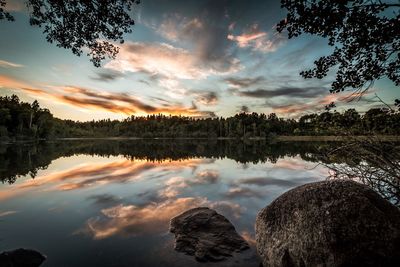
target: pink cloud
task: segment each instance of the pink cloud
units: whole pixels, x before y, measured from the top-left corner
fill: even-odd
[[[239,35],[228,34],[227,39],[236,42],[240,48],[251,48],[252,50],[266,53],[275,51],[279,46],[281,42],[281,39],[275,37],[271,39],[268,33],[260,30],[258,24],[253,24],[247,31]]]

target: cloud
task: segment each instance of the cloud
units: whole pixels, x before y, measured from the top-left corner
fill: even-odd
[[[254,51],[257,51],[265,53],[272,52],[276,51],[279,46],[283,41],[283,38],[278,34],[274,35],[273,38],[269,38],[269,34],[261,30],[260,29],[258,24],[254,24],[240,35],[227,34],[227,39],[233,41],[237,43],[238,47],[243,48],[250,48]]]
[[[201,171],[196,174],[196,179],[192,182],[195,184],[213,184],[217,182],[218,182],[220,176],[218,171],[216,170],[203,170],[205,171]]]
[[[205,26],[204,22],[202,22],[199,18],[195,17],[190,19],[183,16],[177,13],[173,13],[171,14],[166,14],[165,17],[158,26],[152,26],[160,35],[168,40],[176,42],[180,40],[185,39],[193,38],[199,32],[204,30]]]
[[[260,76],[253,78],[245,78],[233,77],[227,78],[223,81],[226,81],[231,87],[238,88],[245,88],[253,86],[259,84],[264,81],[265,81],[264,77]]]
[[[198,172],[194,178],[190,179],[182,177],[172,177],[165,181],[164,185],[166,185],[162,189],[158,191],[159,198],[163,199],[167,198],[176,197],[181,193],[181,190],[187,188],[198,185],[203,185],[214,184],[219,181],[219,172],[215,170],[203,170],[205,171]]]
[[[0,88],[2,87],[21,90],[35,97],[40,97],[46,100],[53,100],[59,103],[87,109],[98,109],[110,112],[131,115],[139,112],[147,114],[159,114],[178,115],[198,117],[212,117],[216,115],[212,112],[199,110],[195,105],[189,106],[184,106],[179,103],[173,103],[156,106],[145,103],[144,101],[132,95],[125,93],[107,93],[98,91],[91,89],[74,86],[47,86],[50,90],[39,89],[33,88],[29,85],[25,83],[8,76],[0,75]]]
[[[195,98],[194,98],[197,103],[208,106],[215,105],[218,103],[219,99],[218,94],[215,92],[204,92],[196,91],[198,92],[194,92]]]
[[[199,66],[205,66],[210,69],[211,75],[218,75],[232,73],[240,69],[239,61],[235,58],[235,53],[232,42],[226,38],[229,31],[230,18],[227,10],[230,4],[225,1],[204,1],[188,4],[192,6],[191,11],[185,9],[189,5],[184,5],[177,1],[168,1],[168,5],[161,3],[155,4],[150,12],[152,13],[144,23],[168,41],[176,46],[187,48]],[[159,8],[158,15],[156,10]]]
[[[161,234],[168,231],[169,223],[172,218],[192,208],[203,206],[207,206],[218,211],[226,216],[232,216],[235,218],[239,218],[244,210],[239,204],[235,204],[228,201],[211,202],[205,198],[199,197],[184,197],[186,198],[168,199],[158,203],[151,202],[142,206],[120,204],[113,207],[101,210],[101,216],[92,217],[86,223],[83,229],[77,231],[76,233],[81,233],[89,235],[96,239],[104,239],[113,236],[124,236],[122,237],[138,236],[148,234]]]
[[[38,177],[33,180],[28,180],[18,185],[17,189],[30,188],[34,188],[51,184],[57,184],[56,189],[66,190],[77,189],[90,186],[102,185],[114,182],[122,183],[142,177],[145,172],[155,168],[159,168],[165,171],[168,170],[180,169],[186,167],[193,167],[203,162],[200,160],[192,159],[177,161],[159,162],[143,161],[139,160],[133,161],[123,159],[109,163],[87,164],[82,164],[75,167],[75,168]]]
[[[351,93],[343,92],[345,93],[331,94],[317,97],[310,101],[304,103],[300,102],[293,102],[289,104],[282,105],[269,102],[266,102],[265,106],[273,108],[273,112],[280,114],[288,114],[292,117],[297,117],[303,114],[307,113],[316,112],[324,110],[324,107],[332,102],[345,102],[355,97],[360,96],[360,93],[355,93],[349,92]],[[371,94],[373,90],[365,92],[363,96]]]
[[[115,71],[111,71],[107,72],[101,71],[96,73],[97,76],[91,78],[94,80],[105,82],[113,81],[118,79],[119,78],[123,77],[123,74],[120,72]]]
[[[283,96],[290,97],[309,98],[313,98],[322,94],[328,92],[328,89],[321,87],[281,87],[276,89],[270,90],[260,88],[255,90],[249,90],[243,91],[236,89],[232,88],[231,91],[240,96],[255,98],[270,98]]]
[[[172,79],[192,79],[194,80],[203,79],[211,75],[221,75],[234,73],[240,69],[240,65],[238,59],[230,59],[228,64],[219,64],[219,62],[209,62],[204,60],[196,54],[182,48],[178,48],[168,44],[162,43],[150,43],[128,42],[120,47],[120,51],[116,59],[111,61],[105,65],[105,68],[111,69],[122,72],[141,72],[153,75],[157,74]]]
[[[84,229],[78,232],[84,233],[89,235],[96,239],[104,239],[115,235],[122,236],[136,236],[146,234],[158,234],[166,232],[168,229],[170,219],[187,210],[192,208],[206,205],[208,201],[204,198],[180,198],[176,199],[169,199],[160,203],[150,203],[142,207],[133,205],[122,205],[122,204],[109,208],[101,210],[102,216],[91,218],[87,221]]]
[[[27,83],[24,82],[9,76],[3,75],[0,74],[0,88],[19,89],[30,87]]]
[[[9,68],[18,68],[23,67],[23,65],[14,63],[8,61],[2,60],[0,60],[0,67]]]

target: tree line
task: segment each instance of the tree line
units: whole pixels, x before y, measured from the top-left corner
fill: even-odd
[[[384,108],[373,108],[362,114],[358,113],[355,109],[349,109],[343,112],[329,111],[304,115],[297,120],[281,118],[274,113],[269,114],[247,113],[240,113],[230,117],[200,118],[181,116],[152,115],[144,116],[131,116],[123,120],[113,120],[107,119],[83,122],[55,118],[49,110],[41,107],[36,100],[32,103],[22,102],[16,95],[0,97],[0,139],[43,139],[81,137],[129,137],[152,138],[225,138],[270,138],[277,135],[372,135],[376,134],[389,135],[400,135],[400,113]]]

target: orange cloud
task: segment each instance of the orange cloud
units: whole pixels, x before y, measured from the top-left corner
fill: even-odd
[[[239,47],[244,48],[249,47],[256,51],[265,52],[263,53],[271,52],[275,51],[278,47],[281,42],[281,38],[269,39],[268,37],[268,33],[260,30],[258,24],[253,24],[248,31],[236,36],[230,33],[226,38],[232,41],[235,41]]]
[[[23,82],[13,78],[9,76],[1,75],[0,76],[0,88],[13,88],[17,89],[18,88],[22,89],[23,88],[28,87],[30,86]]]
[[[40,175],[32,179],[25,180],[24,182],[12,185],[13,190],[0,190],[0,200],[7,199],[32,190],[59,190],[64,191],[73,190],[104,185],[112,183],[124,183],[130,181],[141,179],[145,174],[145,172],[155,169],[159,169],[163,171],[168,171],[179,170],[183,168],[193,168],[206,161],[199,159],[194,159],[175,161],[155,162],[139,160],[133,161],[124,159],[108,163],[95,163],[78,165],[71,169],[66,170],[45,175]]]
[[[61,104],[66,104],[77,107],[87,109],[96,109],[116,113],[120,113],[129,115],[138,113],[151,114],[157,114],[176,115],[206,117],[213,116],[213,112],[201,111],[194,105],[187,107],[178,103],[168,104],[160,106],[155,106],[147,104],[136,97],[125,93],[103,93],[95,90],[73,86],[66,86],[62,87],[52,86],[47,86],[51,91],[33,88],[26,83],[5,75],[0,75],[0,88],[8,88],[21,90],[30,95],[35,97],[39,97],[43,99],[55,101]]]

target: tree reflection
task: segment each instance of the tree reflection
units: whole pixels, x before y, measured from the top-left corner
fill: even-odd
[[[289,142],[269,143],[265,141],[254,141],[242,142],[226,140],[93,140],[82,140],[76,140],[9,144],[0,146],[0,180],[4,183],[14,183],[18,177],[29,175],[34,178],[39,170],[47,168],[52,161],[61,157],[68,157],[76,155],[86,155],[106,157],[115,156],[122,156],[131,161],[136,161],[140,160],[149,163],[159,163],[172,164],[172,162],[186,161],[192,159],[217,159],[228,158],[244,164],[249,163],[261,163],[268,162],[275,163],[281,158],[299,156],[303,160],[326,166],[332,170],[331,177],[341,179],[345,178],[356,179],[370,186],[387,199],[396,204],[400,204],[400,169],[399,165],[400,159],[398,144],[368,140],[361,142],[340,143],[336,142]],[[80,183],[71,184],[67,186],[82,186],[92,181],[80,181]],[[126,174],[130,177],[131,173]]]

